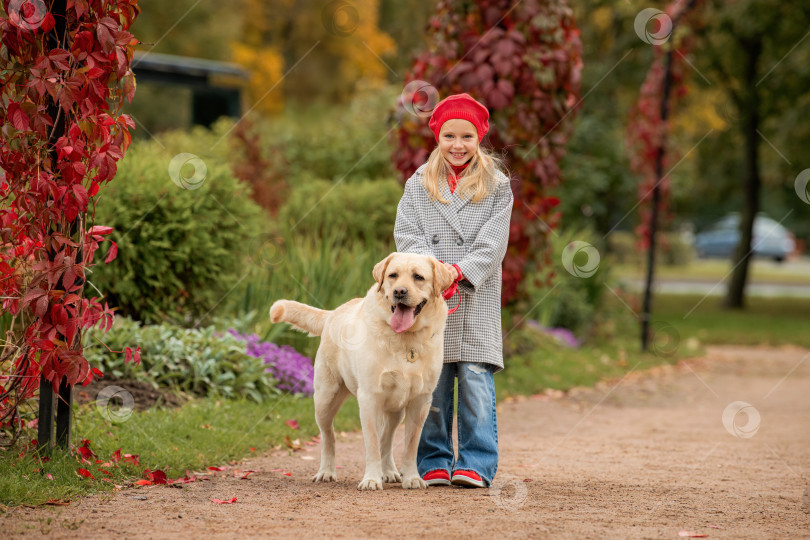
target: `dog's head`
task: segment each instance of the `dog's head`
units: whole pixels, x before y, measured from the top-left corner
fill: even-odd
[[[373,270],[373,277],[378,282],[377,290],[380,300],[391,313],[391,328],[398,333],[411,329],[423,309],[431,302],[444,304],[440,294],[453,283],[453,275],[435,258],[421,255],[395,252],[376,264]]]

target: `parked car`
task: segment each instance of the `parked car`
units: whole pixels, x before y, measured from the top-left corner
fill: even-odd
[[[787,256],[795,250],[795,243],[793,236],[783,225],[762,214],[758,214],[754,222],[752,242],[753,254],[759,257],[771,258],[779,262],[784,261]],[[694,246],[699,257],[730,257],[736,248],[740,237],[739,230],[740,218],[739,214],[733,213],[726,216],[707,230],[696,235]]]

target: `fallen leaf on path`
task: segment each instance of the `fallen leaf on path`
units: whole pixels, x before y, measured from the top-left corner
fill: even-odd
[[[232,504],[236,502],[238,497],[234,496],[233,498],[229,500],[212,499],[210,500],[214,503],[223,504]]]
[[[320,443],[321,441],[320,436],[313,436],[311,440],[316,443]]]
[[[292,429],[297,430],[300,428],[299,423],[294,419],[289,419],[284,423]]]
[[[283,475],[288,476],[292,476],[292,473],[290,472],[283,472]]]
[[[525,482],[532,482],[533,480],[529,478],[526,478],[522,481]]]
[[[285,440],[284,441],[286,445],[290,448],[294,450],[298,450],[301,449],[300,439],[296,439],[292,442],[289,436],[285,436]]]
[[[301,456],[301,459],[304,460],[313,460],[316,459],[312,456]]]
[[[172,484],[181,483],[185,483],[196,482],[197,478],[195,474],[194,476],[188,476],[167,481]]]
[[[718,526],[712,525],[707,525],[707,527],[715,529],[721,529],[723,528]]]
[[[709,535],[693,532],[691,531],[681,530],[678,534],[679,537],[683,537],[702,538],[706,537]]]
[[[256,451],[254,447],[250,447],[250,451],[253,452],[255,452]]]
[[[283,472],[284,469],[276,468],[278,469],[271,469],[270,472]]]
[[[66,506],[70,504],[70,501],[66,499],[65,500],[59,499],[53,499],[51,498],[46,501],[43,505],[60,506]]]
[[[212,466],[208,467],[208,470],[215,471],[223,471],[227,470],[227,467],[219,467]]]
[[[233,476],[240,479],[247,479],[250,474],[258,471],[253,470],[246,470],[242,471],[238,470],[235,470]]]
[[[135,481],[134,484],[137,485],[145,486],[152,485],[152,482],[148,480],[140,479],[142,480]]]

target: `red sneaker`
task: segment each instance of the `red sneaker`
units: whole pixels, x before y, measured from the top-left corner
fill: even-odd
[[[423,476],[423,480],[427,483],[428,486],[440,486],[444,485],[448,486],[451,485],[450,475],[446,470],[436,469],[438,470],[429,471]]]
[[[459,470],[453,472],[451,483],[454,485],[466,487],[479,487],[481,488],[486,487],[485,483],[479,475],[473,471],[467,470]]]

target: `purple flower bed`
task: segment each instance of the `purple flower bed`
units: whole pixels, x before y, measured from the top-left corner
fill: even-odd
[[[302,355],[289,345],[279,346],[271,342],[261,342],[256,334],[241,334],[232,329],[228,332],[241,341],[246,342],[246,353],[251,356],[263,359],[268,366],[266,371],[270,372],[278,382],[277,386],[280,390],[312,396],[313,392],[313,386],[314,370],[311,359]]]
[[[561,344],[574,348],[578,348],[581,344],[570,330],[562,327],[554,328],[549,328],[542,325],[538,322],[534,320],[528,320],[526,325],[536,329],[552,337]]]

